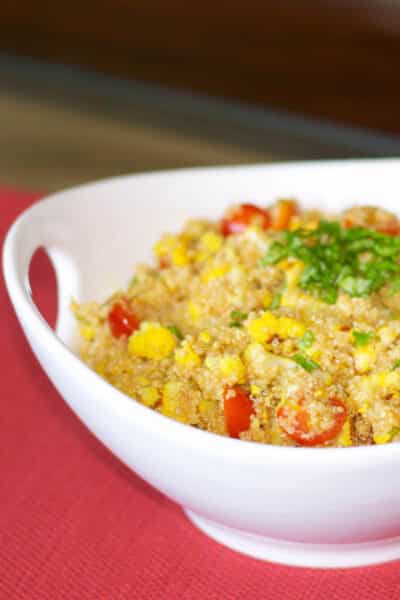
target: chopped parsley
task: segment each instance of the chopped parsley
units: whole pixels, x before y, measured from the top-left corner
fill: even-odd
[[[400,359],[398,359],[394,361],[392,368],[392,370],[395,370],[400,367]]]
[[[231,321],[229,325],[231,327],[241,327],[244,320],[246,320],[248,316],[247,313],[242,312],[238,310],[233,310],[230,314]]]
[[[365,297],[379,290],[387,283],[392,282],[393,293],[400,290],[400,238],[364,228],[345,229],[337,222],[321,221],[315,230],[300,229],[282,232],[280,239],[271,244],[267,254],[261,260],[262,265],[273,265],[286,258],[296,258],[304,263],[304,269],[299,282],[299,287],[329,304],[335,304],[340,290],[353,297]]]
[[[299,354],[295,354],[292,358],[297,364],[306,370],[306,371],[311,372],[316,369],[320,369],[320,365],[311,359],[310,358],[298,353]]]
[[[352,336],[354,340],[355,346],[360,347],[365,346],[369,344],[373,336],[373,332],[364,332],[353,330],[352,332]]]
[[[305,332],[305,334],[298,340],[297,344],[300,349],[304,351],[311,347],[314,343],[315,337],[312,331],[309,330]]]
[[[273,310],[279,308],[280,304],[281,304],[282,294],[283,293],[282,289],[281,289],[274,294],[272,301],[269,307],[269,309]]]
[[[184,339],[184,336],[178,327],[174,325],[170,325],[172,326],[168,326],[168,330],[175,335],[176,338],[181,341]]]
[[[128,288],[130,288],[134,286],[138,283],[138,278],[136,275],[132,277],[129,283]]]
[[[394,279],[391,284],[389,292],[390,292],[390,295],[393,295],[400,291],[400,276],[395,278]]]
[[[389,433],[390,437],[390,440],[388,441],[392,441],[393,438],[400,433],[400,427],[395,426],[394,425]]]

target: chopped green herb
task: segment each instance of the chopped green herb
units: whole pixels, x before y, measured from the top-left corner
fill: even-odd
[[[364,332],[353,330],[352,332],[352,336],[354,340],[355,345],[358,347],[365,346],[369,344],[373,336],[373,332]]]
[[[400,238],[364,228],[345,229],[337,222],[321,221],[316,229],[311,231],[303,228],[293,231],[283,231],[279,240],[271,244],[267,253],[261,260],[262,265],[276,264],[284,258],[296,258],[304,263],[304,268],[299,284],[302,289],[316,296],[326,303],[332,304],[336,302],[339,289],[352,297],[365,297],[379,290],[386,284],[392,282],[394,293],[400,290]]]
[[[300,349],[304,351],[305,350],[309,348],[313,345],[315,337],[312,331],[308,330],[298,341],[297,344]]]
[[[273,309],[272,310],[279,308],[279,307],[281,303],[282,295],[283,291],[281,290],[280,290],[274,294],[272,301],[269,307],[269,309]]]
[[[245,313],[238,310],[233,310],[230,314],[230,316],[233,320],[242,321],[246,319],[248,315]]]
[[[132,277],[129,283],[128,288],[130,288],[134,286],[138,283],[138,278],[136,275]]]
[[[288,249],[282,243],[278,242],[273,242],[269,248],[268,254],[259,261],[262,266],[266,266],[271,264],[275,264],[288,256]]]
[[[400,367],[400,359],[398,359],[393,363],[392,370],[395,370]]]
[[[177,326],[173,325],[172,326],[168,326],[169,331],[175,335],[178,340],[182,341],[184,338],[184,336]]]
[[[301,354],[296,354],[292,357],[295,362],[306,370],[306,371],[311,372],[316,369],[320,369],[320,365],[311,359]]]
[[[396,277],[391,284],[390,289],[389,291],[390,295],[393,295],[400,291],[400,277]]]
[[[400,433],[400,427],[394,426],[393,426],[389,434],[390,436],[390,441],[392,441],[394,437]]]
[[[233,310],[230,314],[230,318],[232,319],[231,323],[228,325],[231,327],[241,327],[244,320],[246,320],[248,315],[245,313],[238,310]]]

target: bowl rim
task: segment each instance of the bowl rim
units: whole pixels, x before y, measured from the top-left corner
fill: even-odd
[[[29,317],[37,335],[43,336],[48,348],[59,355],[59,360],[64,360],[92,385],[100,389],[107,390],[107,400],[113,403],[114,410],[121,411],[130,417],[136,413],[148,430],[157,431],[159,435],[174,441],[179,440],[185,445],[198,448],[204,451],[219,451],[230,454],[233,460],[243,461],[249,464],[249,459],[267,463],[270,458],[276,463],[296,463],[300,465],[313,463],[317,467],[319,463],[339,465],[342,470],[351,470],[355,466],[372,467],[373,463],[381,463],[396,459],[400,460],[400,443],[344,447],[315,447],[283,446],[260,443],[232,438],[197,428],[177,421],[149,408],[119,390],[87,366],[74,351],[65,344],[43,318],[35,305],[28,303],[24,297],[24,291],[18,283],[12,257],[16,236],[21,226],[39,206],[57,201],[69,194],[93,188],[99,185],[109,185],[139,178],[152,178],[156,176],[171,176],[221,172],[229,170],[285,169],[290,168],[296,169],[323,166],[345,166],[349,168],[355,165],[383,164],[400,168],[400,159],[391,158],[301,161],[271,163],[261,163],[216,167],[198,167],[152,171],[142,173],[121,175],[97,180],[66,188],[44,196],[23,211],[16,219],[8,230],[3,242],[3,271],[6,285],[13,307],[22,303],[29,312]],[[360,462],[362,456],[364,461]]]

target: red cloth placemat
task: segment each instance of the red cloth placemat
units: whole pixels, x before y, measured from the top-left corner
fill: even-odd
[[[178,507],[138,478],[101,446],[70,411],[47,379],[30,351],[9,303],[1,276],[0,284],[1,322],[0,358],[1,370],[0,451],[0,598],[24,600],[134,600],[258,599],[307,600],[398,600],[400,596],[400,562],[370,568],[332,571],[290,568],[250,559],[227,549],[208,539],[189,522]],[[0,194],[0,234],[1,240],[16,216],[36,199],[39,195],[2,190]],[[37,259],[34,273],[40,301],[45,310],[54,318],[54,306],[47,289],[44,260]]]

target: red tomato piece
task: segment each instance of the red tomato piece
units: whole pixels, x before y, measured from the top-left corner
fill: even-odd
[[[306,409],[301,407],[294,415],[289,413],[290,409],[287,406],[283,405],[278,409],[277,414],[279,425],[286,435],[302,446],[314,446],[321,445],[335,438],[341,431],[347,416],[347,411],[346,407],[342,401],[336,398],[332,398],[329,402],[330,406],[334,408],[340,408],[340,410],[333,413],[334,421],[331,427],[323,431],[317,432],[313,432],[310,426],[309,419],[309,415]]]
[[[389,222],[386,224],[381,226],[376,230],[381,233],[394,236],[398,236],[400,233],[400,224],[397,220],[393,220],[393,222]]]
[[[254,414],[254,408],[253,403],[246,391],[237,386],[229,386],[225,388],[224,395],[224,413],[226,425],[229,435],[234,438],[238,438],[240,433],[248,430],[250,426],[250,419],[252,414]]]
[[[387,223],[380,225],[365,225],[367,227],[369,226],[371,229],[375,229],[377,232],[382,233],[387,235],[396,236],[400,235],[400,222],[394,219],[393,221],[388,221]],[[349,229],[356,227],[360,227],[364,225],[358,225],[353,222],[349,219],[345,218],[342,223],[344,228]]]
[[[292,200],[280,200],[277,204],[273,211],[273,216],[271,225],[271,229],[279,231],[288,229],[291,221],[292,217],[298,214],[298,207],[296,202]]]
[[[120,302],[116,302],[112,307],[108,315],[108,322],[113,336],[117,338],[124,336],[130,336],[134,331],[138,329],[140,324],[139,321],[127,304]]]
[[[270,227],[270,215],[268,210],[265,210],[251,204],[243,204],[222,219],[220,228],[222,235],[227,236],[243,232],[248,226],[254,225],[258,225],[265,230]]]
[[[380,233],[388,235],[396,236],[400,235],[400,222],[396,217],[396,216],[372,207],[361,207],[354,215],[355,209],[350,210],[351,215],[345,215],[342,221],[342,226],[347,229],[355,227],[363,227],[375,230]]]

